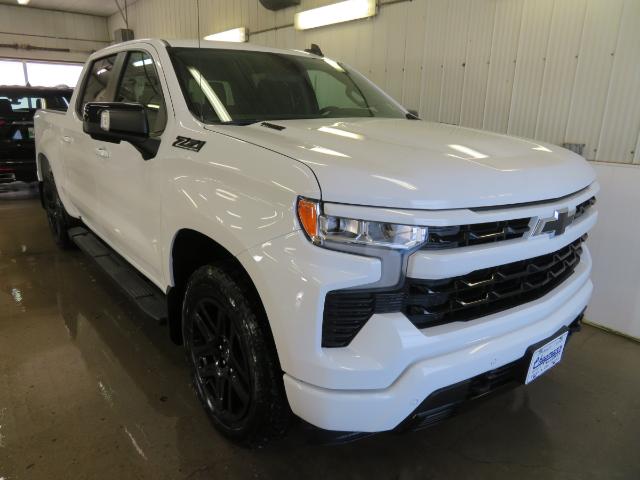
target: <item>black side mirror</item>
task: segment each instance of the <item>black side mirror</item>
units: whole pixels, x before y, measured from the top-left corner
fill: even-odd
[[[125,141],[132,144],[142,155],[144,159],[152,158],[157,152],[160,140],[150,137],[149,124],[145,108],[142,104],[99,102],[91,102],[84,105],[83,118],[83,131],[96,140],[114,143]]]

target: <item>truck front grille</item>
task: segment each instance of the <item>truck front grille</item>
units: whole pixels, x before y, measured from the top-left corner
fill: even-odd
[[[476,271],[467,275],[441,280],[408,279],[406,288],[407,292],[403,310],[409,319],[419,328],[457,321],[466,321],[501,311],[539,298],[556,287],[571,275],[580,260],[583,238],[581,238],[553,253],[496,267]]]
[[[466,275],[446,279],[430,280],[407,278],[403,287],[394,291],[339,290],[328,293],[325,300],[322,347],[342,347],[347,346],[374,313],[403,312],[416,327],[423,328],[459,321],[467,321],[502,311],[540,298],[558,286],[571,276],[579,262],[582,251],[582,242],[586,239],[585,235],[556,252],[495,267],[475,271]]]
[[[596,202],[596,198],[595,196],[581,203],[576,207],[576,211],[573,218],[574,221],[586,213],[588,209],[592,207]]]
[[[501,221],[480,223],[476,224],[458,225],[438,227],[429,227],[427,241],[421,246],[422,250],[435,250],[464,247],[520,238],[524,236],[530,229],[531,217]],[[573,219],[574,221],[583,215],[596,201],[595,196],[577,205]]]
[[[502,221],[463,225],[459,225],[439,227],[429,227],[427,240],[421,248],[430,250],[462,247],[519,238],[529,231],[529,224],[531,219],[527,217],[518,219]]]

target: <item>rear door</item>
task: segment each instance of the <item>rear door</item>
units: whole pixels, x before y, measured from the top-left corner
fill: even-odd
[[[96,142],[103,155],[97,169],[97,192],[100,204],[100,215],[104,228],[104,239],[150,279],[159,282],[162,264],[159,239],[161,220],[161,190],[162,184],[160,156],[145,160],[137,149],[127,142],[118,143]],[[156,52],[150,46],[148,50],[140,49],[128,51],[124,58],[114,98],[115,102],[142,104],[146,109],[151,137],[160,142],[160,153],[167,142],[163,139],[167,121],[167,104],[165,99],[170,97],[158,73]]]
[[[64,162],[66,173],[66,180],[64,184],[65,193],[79,212],[84,222],[99,234],[104,230],[100,222],[99,211],[99,202],[96,190],[96,173],[100,166],[102,161],[96,142],[83,132],[82,115],[83,107],[87,102],[100,101],[110,101],[113,97],[118,67],[118,54],[113,54],[93,61],[84,77],[74,105],[70,107],[70,111],[60,139],[61,144],[60,155]]]

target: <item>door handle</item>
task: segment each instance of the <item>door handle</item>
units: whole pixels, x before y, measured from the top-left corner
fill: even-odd
[[[95,149],[96,155],[97,155],[102,158],[108,158],[110,157],[110,153],[106,148],[102,147],[99,147]]]
[[[69,136],[63,136],[62,138],[63,142],[67,143],[71,143],[73,142],[73,138]]]

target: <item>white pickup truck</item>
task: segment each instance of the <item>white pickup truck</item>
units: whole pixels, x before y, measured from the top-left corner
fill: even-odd
[[[284,433],[293,413],[314,426],[344,434],[420,428],[450,415],[466,402],[510,384],[528,383],[559,361],[568,336],[578,329],[592,291],[590,254],[583,242],[596,221],[595,196],[599,188],[592,168],[578,155],[553,145],[465,128],[422,121],[349,66],[322,56],[321,51],[285,51],[244,44],[185,41],[139,40],[107,47],[89,57],[67,112],[40,110],[35,117],[36,148],[43,203],[54,236],[61,248],[76,244],[96,261],[149,316],[168,324],[172,339],[184,345],[198,396],[216,427],[228,437],[252,446]]]

